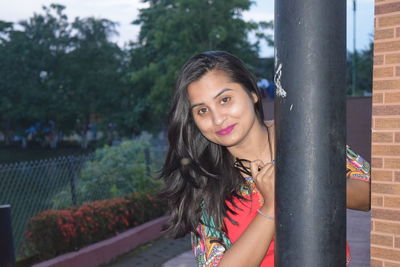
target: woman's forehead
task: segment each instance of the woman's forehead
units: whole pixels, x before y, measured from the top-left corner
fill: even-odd
[[[228,75],[224,71],[214,70],[209,72],[204,75],[198,80],[190,84],[187,89],[189,99],[191,102],[194,101],[206,99],[212,99],[223,93],[227,91],[232,91],[243,90],[241,85],[232,81]]]

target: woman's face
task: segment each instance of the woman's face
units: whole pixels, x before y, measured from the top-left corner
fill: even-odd
[[[222,71],[218,70],[214,70],[207,73],[202,77],[188,86],[188,94],[191,107],[191,111],[195,122],[200,131],[209,141],[228,147],[234,146],[240,144],[248,135],[251,130],[258,121],[254,109],[254,105],[258,100],[256,94],[252,93],[251,96],[242,88],[242,85],[234,82]]]

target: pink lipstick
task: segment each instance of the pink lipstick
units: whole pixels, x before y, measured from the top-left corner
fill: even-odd
[[[229,134],[231,131],[232,133],[232,131],[236,125],[237,124],[233,124],[223,129],[216,132],[218,135],[222,135],[223,136]]]

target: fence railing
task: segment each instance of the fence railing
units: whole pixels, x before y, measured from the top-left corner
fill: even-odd
[[[28,254],[24,248],[25,239],[24,235],[28,220],[42,211],[52,209],[62,209],[82,204],[86,202],[100,200],[129,194],[134,188],[130,187],[122,191],[115,191],[112,184],[108,183],[109,176],[104,180],[99,175],[98,157],[96,153],[81,155],[73,155],[35,161],[6,164],[0,164],[0,205],[11,204],[11,212],[15,251],[17,255],[22,256]],[[119,183],[130,185],[126,180],[134,179],[134,181],[140,180],[140,176],[134,176],[142,172],[142,176],[155,177],[152,167],[156,166],[160,167],[166,151],[166,146],[162,144],[153,144],[146,148],[134,147],[130,150],[144,149],[144,159],[135,161],[131,158],[133,154],[124,155],[118,152],[110,159],[114,163],[106,168],[109,174]],[[105,165],[109,165],[109,161],[101,162]],[[136,173],[132,172],[132,166],[134,170],[140,170]],[[86,173],[88,169],[92,170],[91,174]],[[119,166],[117,171],[114,165]],[[90,181],[85,180],[89,177]],[[121,164],[120,160],[125,162]],[[125,174],[130,171],[129,175]]]
[[[14,241],[17,254],[21,251],[24,240],[24,234],[25,228],[29,219],[41,211],[49,209],[58,209],[60,204],[62,207],[76,205],[76,195],[75,188],[77,176],[86,162],[92,158],[93,154],[84,155],[66,156],[50,159],[26,162],[21,162],[9,164],[0,164],[0,204],[11,204],[12,222]],[[63,198],[57,197],[58,201],[54,202],[53,198],[61,191],[68,187],[70,194],[66,194]]]

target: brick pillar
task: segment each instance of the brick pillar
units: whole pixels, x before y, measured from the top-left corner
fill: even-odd
[[[375,24],[374,47],[373,94],[372,121],[372,206],[371,253],[371,267],[400,267],[400,0],[375,0]]]

